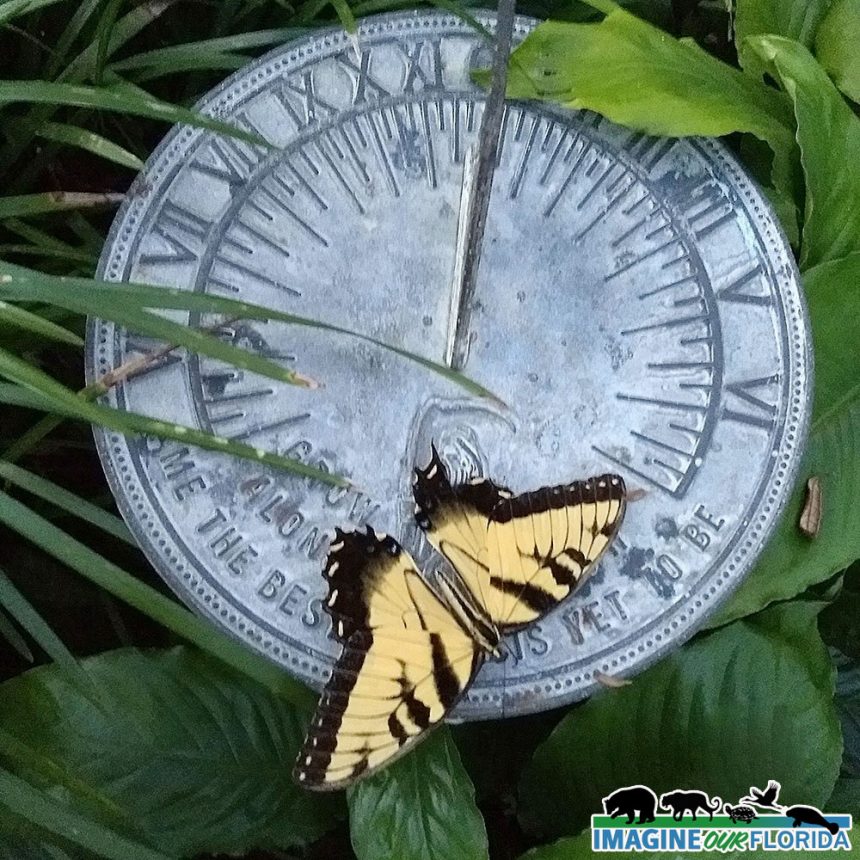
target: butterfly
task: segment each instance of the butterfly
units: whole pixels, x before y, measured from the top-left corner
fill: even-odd
[[[582,583],[613,537],[623,518],[628,494],[621,476],[609,474],[518,495],[484,478],[454,485],[434,446],[429,464],[412,475],[416,522],[434,548],[446,558],[452,569],[438,571],[434,590],[422,576],[413,558],[395,539],[368,528],[365,532],[336,530],[322,573],[329,584],[325,607],[331,618],[333,634],[343,649],[324,689],[294,770],[295,781],[308,788],[322,790],[344,788],[405,753],[446,716],[464,694],[487,656],[501,656],[503,636],[538,621]]]

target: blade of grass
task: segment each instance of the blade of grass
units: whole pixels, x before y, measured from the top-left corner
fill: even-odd
[[[95,85],[99,87],[102,83],[102,75],[108,55],[114,29],[120,8],[124,0],[108,0],[98,24],[97,33],[96,58],[92,77]]]
[[[2,609],[0,609],[0,637],[6,640],[13,649],[28,663],[33,664],[35,660],[34,656],[27,643],[12,621]],[[0,608],[4,605],[2,589],[0,589]]]
[[[335,486],[352,487],[351,482],[337,474],[303,464],[297,460],[188,427],[167,423],[137,413],[122,411],[90,402],[61,385],[50,377],[4,350],[0,349],[0,374],[19,384],[15,385],[0,384],[0,403],[52,413],[106,427],[127,435],[159,437],[269,465],[296,475],[313,479]]]
[[[41,248],[69,254],[87,254],[87,258],[97,261],[103,239],[101,236],[98,247],[94,249],[96,254],[63,241],[40,229],[17,219],[10,219],[5,221],[4,226],[6,230],[28,241],[32,244]]]
[[[54,60],[47,67],[45,77],[50,80],[59,74],[60,80],[76,82],[84,80],[92,74],[97,54],[97,43],[92,43],[60,73],[61,68],[72,45],[91,17],[101,5],[101,0],[83,0],[58,42]],[[7,134],[7,141],[0,151],[0,166],[8,168],[18,160],[30,144],[39,127],[52,116],[55,110],[55,105],[50,99],[47,103],[38,105],[27,113]],[[126,42],[159,17],[177,0],[150,0],[141,4],[117,22],[109,49],[109,54]],[[23,176],[30,178],[31,172],[25,169]]]
[[[0,301],[0,321],[31,332],[45,338],[62,342],[77,347],[82,347],[85,343],[79,336],[56,324],[38,315],[22,308]]]
[[[282,322],[288,324],[314,328],[356,338],[392,352],[432,371],[474,395],[503,403],[500,399],[485,387],[443,364],[432,361],[412,352],[345,328],[277,310],[214,295],[137,283],[116,283],[78,278],[52,276],[0,261],[0,297],[8,301],[19,300],[51,302],[54,295],[72,293],[91,305],[93,315],[99,315],[100,302],[111,296],[117,301],[146,307],[216,313],[220,313],[232,318]]]
[[[121,519],[73,493],[48,480],[11,463],[0,460],[0,478],[42,499],[76,517],[95,526],[103,531],[133,547],[138,546]]]
[[[124,602],[226,663],[261,683],[274,693],[301,708],[312,707],[317,697],[307,688],[273,663],[220,631],[209,622],[205,621],[120,568],[5,493],[0,492],[0,521],[54,557]]]
[[[60,2],[60,0],[9,0],[11,1],[0,4],[0,27],[14,19],[50,5]]]
[[[60,259],[69,262],[75,261],[80,262],[88,262],[92,259],[87,255],[83,253],[68,253],[46,248],[22,244],[0,244],[0,258],[7,256],[17,256],[36,257],[44,259]]]
[[[0,603],[53,661],[88,686],[92,683],[75,658],[48,624],[10,580],[4,571],[0,568]],[[30,662],[34,662],[31,654]]]
[[[150,312],[128,302],[123,303],[108,295],[97,306],[77,292],[55,293],[45,300],[85,315],[97,308],[100,317],[116,322],[137,333],[151,336],[170,344],[174,344],[228,363],[236,367],[285,383],[307,388],[317,388],[318,383],[261,355],[228,344],[211,335]]]
[[[16,217],[23,217],[82,208],[98,208],[117,205],[124,199],[124,195],[115,193],[101,193],[67,192],[60,191],[14,196],[0,197],[0,220]]]
[[[174,63],[182,63],[192,56],[205,55],[219,55],[282,44],[310,32],[309,28],[282,28],[238,34],[166,47],[143,52],[112,62],[109,67],[116,71],[123,71],[157,67],[164,67],[166,72]]]
[[[111,89],[45,81],[20,81],[0,80],[0,103],[28,103],[77,106],[161,120],[173,124],[185,124],[234,137],[257,146],[272,149],[272,145],[257,135],[194,111],[164,102],[154,98],[133,97],[128,93],[121,93]]]
[[[172,860],[168,856],[141,843],[133,841],[94,821],[6,770],[0,769],[0,804],[40,828],[110,860]]]
[[[46,122],[37,130],[37,135],[52,141],[80,148],[100,157],[134,170],[143,170],[144,162],[135,155],[122,147],[102,136],[91,131],[74,126],[61,123]]]
[[[245,55],[235,54],[210,54],[197,56],[190,55],[176,62],[170,67],[159,66],[129,73],[136,84],[141,84],[170,75],[179,75],[193,71],[235,71],[248,64],[250,58]],[[113,69],[109,67],[107,72],[114,74]]]
[[[92,253],[97,261],[105,241],[105,236],[98,230],[80,213],[76,211],[72,211],[66,218],[66,224],[73,234],[78,237],[81,241]]]

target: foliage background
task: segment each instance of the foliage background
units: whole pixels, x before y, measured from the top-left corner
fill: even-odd
[[[860,0],[640,0],[618,7],[607,0],[528,0],[518,11],[561,22],[542,26],[518,51],[511,66],[510,96],[552,99],[651,133],[723,135],[768,193],[798,254],[812,319],[816,356],[816,404],[802,479],[818,475],[825,499],[821,534],[811,542],[797,532],[802,485],[756,570],[705,631],[623,689],[609,690],[578,706],[528,718],[442,729],[402,761],[343,795],[323,797],[300,792],[288,777],[314,697],[274,668],[196,619],[169,597],[115,515],[86,421],[103,422],[129,432],[172,433],[137,417],[110,413],[96,399],[104,387],[81,388],[85,314],[95,312],[170,344],[195,349],[297,385],[309,382],[207,333],[169,325],[147,310],[167,301],[142,287],[129,297],[91,279],[112,212],[169,122],[214,123],[187,110],[199,95],[252,57],[313,27],[408,5],[397,0],[310,0],[298,6],[286,0],[1,0],[0,22],[0,417],[0,858],[172,858],[224,854],[252,857],[465,858],[575,858],[591,856],[585,825],[604,794],[622,784],[645,782],[659,791],[688,784],[731,798],[772,776],[783,782],[783,799],[860,814],[860,507],[860,351]],[[213,303],[207,309],[227,317],[271,315],[271,311]],[[298,466],[273,452],[267,462],[291,470]]]

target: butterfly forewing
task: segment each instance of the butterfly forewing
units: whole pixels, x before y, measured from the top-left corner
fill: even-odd
[[[487,481],[451,486],[443,464],[434,451],[430,466],[415,473],[416,520],[434,546],[449,560],[485,614],[501,632],[534,622],[564,600],[589,573],[615,533],[624,515],[626,491],[622,477],[610,474],[514,496],[510,492]]]
[[[333,789],[348,785],[403,752],[428,729],[440,721],[461,696],[481,662],[481,650],[422,579],[411,557],[392,539],[369,531],[365,534],[337,531],[325,569],[330,588],[326,602],[336,635],[344,647],[325,688],[295,768],[295,779],[308,788]]]

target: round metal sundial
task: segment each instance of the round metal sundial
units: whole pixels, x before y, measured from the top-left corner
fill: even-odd
[[[362,341],[325,331],[247,321],[222,325],[221,337],[292,366],[325,384],[316,392],[275,383],[203,357],[173,352],[109,395],[114,405],[205,429],[341,473],[362,489],[349,491],[175,443],[96,432],[103,461],[123,514],[155,566],[184,600],[312,685],[321,686],[339,649],[329,637],[321,569],[331,528],[370,525],[397,536],[430,571],[434,560],[412,525],[410,478],[414,463],[425,464],[433,441],[457,478],[485,474],[519,492],[614,470],[648,494],[630,507],[618,537],[590,581],[546,619],[509,640],[506,660],[486,664],[455,714],[468,720],[541,710],[588,695],[597,674],[630,675],[691,634],[749,571],[790,491],[804,440],[811,387],[811,355],[804,307],[791,254],[766,202],[724,147],[712,141],[650,139],[585,113],[514,101],[506,106],[480,269],[463,340],[465,374],[495,392],[510,408],[474,397],[418,364]],[[203,100],[203,110],[254,131],[278,146],[274,152],[190,128],[175,128],[154,154],[114,224],[99,270],[104,278],[162,284],[241,299],[337,324],[442,362],[451,336],[452,285],[465,153],[475,143],[486,95],[470,81],[470,69],[488,65],[488,43],[467,24],[447,14],[416,12],[365,19],[357,43],[338,31],[319,32],[252,63]],[[96,320],[90,330],[88,371],[91,379],[158,345]],[[519,19],[515,38],[522,38],[533,23]],[[172,314],[197,326],[199,317]]]

